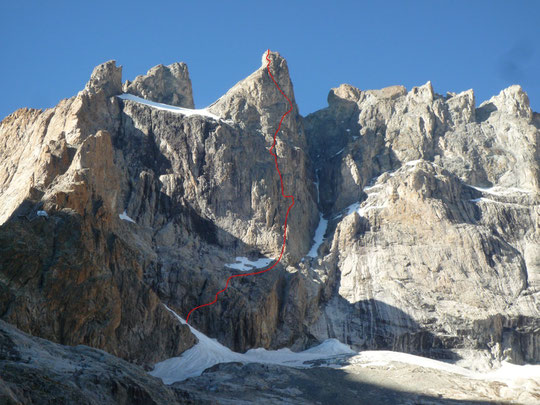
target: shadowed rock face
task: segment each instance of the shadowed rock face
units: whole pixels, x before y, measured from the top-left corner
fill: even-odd
[[[303,118],[299,115],[286,61],[275,51],[269,55],[273,75],[294,106],[285,120],[275,143],[286,194],[294,194],[296,203],[289,217],[287,246],[283,260],[271,273],[234,280],[215,305],[194,312],[190,323],[235,350],[288,347],[303,348],[331,336],[359,348],[388,348],[437,356],[464,356],[467,349],[483,350],[495,361],[506,358],[518,362],[539,360],[538,305],[540,282],[539,121],[520,86],[512,86],[476,108],[473,90],[444,97],[435,93],[430,82],[409,91],[400,86],[364,91],[345,84],[330,91],[327,108]],[[89,345],[144,365],[178,355],[196,342],[192,334],[164,309],[163,302],[184,316],[194,307],[212,301],[229,276],[241,272],[228,266],[238,257],[277,259],[283,239],[283,224],[288,203],[282,196],[278,177],[269,148],[279,120],[289,106],[268,75],[265,52],[260,69],[234,86],[203,113],[154,106],[115,97],[121,93],[121,70],[111,61],[97,67],[84,90],[50,110],[18,110],[0,122],[0,317],[25,331],[60,343]],[[158,66],[124,86],[123,91],[160,103],[192,109],[194,100],[185,64]],[[308,257],[321,213],[329,223],[315,258]]]
[[[513,403],[534,403],[537,398],[534,388],[536,384],[532,380],[528,390],[507,386],[496,381],[473,379],[466,376],[397,361],[390,364],[366,364],[361,356],[345,357],[331,360],[343,366],[339,369],[323,367],[296,369],[278,365],[229,363],[213,366],[200,376],[167,386],[137,366],[102,351],[85,346],[64,346],[24,334],[5,322],[0,321],[0,403],[10,405],[52,403],[77,403],[87,405],[119,404],[126,405],[163,405],[231,403],[240,404],[260,403],[271,404],[342,404],[375,403],[379,404],[414,403],[445,404],[484,404],[509,400]]]
[[[102,351],[85,346],[70,347],[57,344],[25,334],[5,322],[0,321],[0,370],[2,370],[0,381],[0,403],[10,405],[59,403],[75,403],[87,405],[119,404],[132,405],[149,405],[193,404],[198,402],[190,400],[188,395],[180,390],[173,390],[163,385],[161,381],[149,375],[141,368]]]

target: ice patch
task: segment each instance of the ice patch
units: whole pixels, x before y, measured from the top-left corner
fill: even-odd
[[[178,357],[171,358],[158,363],[149,374],[162,379],[165,384],[171,384],[191,377],[200,376],[204,370],[216,364],[230,362],[253,363],[262,363],[282,365],[303,368],[312,367],[304,362],[326,359],[338,356],[357,354],[351,348],[335,339],[329,339],[317,346],[301,352],[293,352],[289,349],[269,350],[259,348],[250,350],[243,354],[235,352],[222,345],[216,340],[210,338],[189,325],[191,332],[198,338],[198,343]],[[186,324],[184,320],[173,311],[166,307],[181,323]]]
[[[492,203],[510,206],[525,208],[529,208],[531,207],[525,205],[514,203],[504,202],[498,201],[483,197],[478,198],[469,200],[470,202],[477,203],[481,202],[488,203]]]
[[[126,221],[134,223],[137,223],[134,220],[127,215],[126,211],[125,211],[121,214],[119,214],[119,218]]]
[[[344,150],[344,148],[342,148],[342,149],[332,156],[333,157],[335,157],[342,153]]]
[[[391,362],[399,362],[412,365],[461,375],[474,379],[503,382],[509,386],[527,386],[540,379],[540,365],[516,365],[504,362],[500,368],[487,372],[477,372],[453,364],[405,353],[383,350],[355,352],[347,345],[340,342],[336,339],[328,339],[319,345],[301,352],[293,352],[289,349],[269,350],[259,348],[250,350],[243,354],[235,352],[222,345],[217,340],[212,339],[188,325],[191,331],[198,338],[198,343],[178,357],[171,358],[158,363],[149,374],[162,379],[165,384],[171,384],[192,377],[200,376],[204,370],[217,364],[230,362],[275,364],[299,368],[308,368],[313,366],[310,362],[317,360],[331,360],[329,366],[334,366],[331,359],[337,360],[346,356],[348,364],[355,364],[362,367],[373,366],[391,366]],[[187,323],[173,311],[166,307],[183,325]]]
[[[129,100],[155,108],[161,110],[168,111],[181,114],[187,116],[191,116],[195,115],[208,117],[213,119],[217,121],[221,121],[219,117],[211,113],[206,109],[191,109],[164,104],[147,100],[130,94],[125,93],[118,96],[117,97],[124,100]]]
[[[247,271],[251,270],[255,268],[262,268],[268,266],[272,261],[273,259],[263,258],[253,261],[245,257],[235,257],[236,263],[225,264],[226,267],[242,271]]]
[[[409,161],[404,164],[407,166],[414,166],[423,160],[419,159],[417,160]]]
[[[320,214],[320,218],[319,223],[316,229],[314,239],[314,243],[312,247],[307,256],[314,258],[318,256],[318,250],[323,242],[327,227],[328,221],[324,219],[322,214]]]
[[[368,192],[372,190],[372,189],[379,188],[383,187],[383,185],[379,184],[374,184],[376,185],[368,186],[364,187],[363,190],[363,191],[367,193]]]
[[[495,195],[506,195],[510,194],[519,193],[532,194],[531,190],[521,188],[513,187],[504,187],[496,186],[488,188],[477,187],[467,184],[465,185],[469,187],[481,192],[490,194]]]
[[[528,384],[529,381],[540,381],[540,365],[519,365],[503,362],[500,368],[486,372],[480,372],[474,371],[452,364],[432,359],[405,353],[380,350],[382,351],[364,351],[348,360],[352,364],[358,364],[363,367],[366,366],[388,366],[393,362],[398,362],[442,371],[462,375],[474,379],[502,382],[510,386],[520,386]]]
[[[382,205],[372,205],[372,203],[368,203],[366,199],[366,203],[363,207],[362,204],[358,202],[352,204],[346,208],[347,211],[346,216],[350,215],[355,212],[357,212],[360,216],[365,217],[368,212],[372,210],[378,209],[382,209],[387,207],[387,202]]]
[[[352,204],[346,208],[347,212],[346,216],[347,216],[353,213],[359,209],[360,205],[360,203],[358,202]]]
[[[47,218],[48,216],[47,212],[43,210],[38,210],[36,214],[36,215],[40,217],[44,217]]]

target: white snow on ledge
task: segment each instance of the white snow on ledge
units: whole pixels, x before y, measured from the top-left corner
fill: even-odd
[[[197,115],[211,118],[217,121],[221,121],[220,117],[219,117],[211,113],[206,109],[191,109],[169,105],[151,101],[126,93],[117,96],[117,97],[124,100],[129,100],[155,108],[161,110],[168,111],[181,114],[187,116]]]
[[[162,379],[165,384],[171,384],[192,377],[200,376],[204,370],[217,364],[230,362],[274,364],[299,368],[309,368],[314,366],[310,362],[316,360],[327,360],[316,367],[347,367],[347,364],[355,364],[362,367],[375,366],[390,366],[394,362],[402,363],[446,372],[465,376],[472,379],[502,382],[511,387],[527,387],[540,380],[540,365],[515,365],[503,361],[500,368],[484,372],[474,371],[457,365],[415,355],[399,352],[378,350],[356,352],[347,345],[340,342],[336,339],[328,339],[319,345],[301,352],[293,352],[289,349],[269,350],[259,348],[250,350],[243,354],[235,352],[220,344],[216,339],[212,339],[188,325],[191,331],[198,339],[198,343],[178,357],[171,358],[158,363],[149,374],[155,377]],[[173,311],[165,306],[183,325],[187,323]],[[346,359],[345,363],[338,361]]]
[[[235,257],[236,263],[225,264],[226,267],[242,271],[246,271],[262,268],[268,266],[272,261],[272,259],[264,258],[252,261],[245,257]]]
[[[322,245],[327,228],[328,222],[326,219],[324,219],[322,214],[320,214],[320,218],[319,223],[316,229],[314,237],[314,242],[307,256],[314,258],[318,256],[318,248]]]
[[[361,205],[364,203],[356,202],[345,208],[346,212],[346,216],[350,215],[355,212],[356,212],[362,217],[366,217],[366,215],[369,211],[374,210],[383,209],[387,207],[387,203],[386,202],[382,205],[373,205],[373,203],[365,202],[364,206]]]
[[[415,355],[399,352],[379,350],[381,351],[363,351],[350,359],[350,364],[358,364],[363,367],[372,366],[388,366],[393,362],[397,362],[422,367],[428,368],[465,376],[474,379],[492,381],[498,381],[506,384],[511,387],[518,387],[530,384],[530,381],[539,381],[540,377],[540,365],[516,365],[503,361],[501,367],[485,372],[474,371],[457,365]]]
[[[119,218],[126,221],[134,223],[136,223],[136,221],[135,221],[127,215],[126,211],[125,211],[121,214],[119,214]]]
[[[482,192],[494,195],[506,195],[510,194],[519,193],[531,194],[533,192],[530,190],[521,188],[513,187],[504,187],[496,186],[488,188],[484,188],[471,185],[467,184],[465,185],[476,190]]]
[[[198,341],[196,345],[184,352],[181,356],[168,359],[156,364],[154,369],[149,374],[162,379],[165,384],[171,384],[191,377],[200,376],[204,370],[216,364],[230,362],[275,364],[303,368],[311,367],[311,364],[304,364],[309,361],[327,359],[338,356],[357,354],[349,346],[341,343],[336,339],[329,339],[317,346],[301,352],[293,352],[289,349],[267,350],[262,348],[252,349],[243,354],[235,352],[220,344],[216,339],[212,339],[188,325],[192,333],[197,337]],[[181,323],[186,324],[184,320],[173,311],[165,306]]]

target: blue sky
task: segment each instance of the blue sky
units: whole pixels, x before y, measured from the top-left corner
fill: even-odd
[[[54,106],[60,99],[70,97],[83,88],[94,66],[107,60],[114,59],[123,66],[123,79],[132,79],[155,65],[183,61],[188,64],[193,85],[196,107],[203,107],[218,98],[233,85],[260,66],[262,53],[268,48],[278,51],[287,58],[301,114],[306,114],[325,107],[329,89],[346,82],[362,89],[379,88],[400,83],[409,89],[431,80],[436,92],[459,91],[474,88],[478,102],[485,100],[511,84],[520,83],[529,95],[533,109],[540,113],[540,1],[319,1],[136,1],[94,1],[90,2],[34,1],[19,2],[3,0],[0,4],[0,48],[2,60],[0,67],[0,118],[23,106],[42,108]]]

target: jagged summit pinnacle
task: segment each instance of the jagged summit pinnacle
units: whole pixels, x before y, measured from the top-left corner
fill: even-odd
[[[192,90],[192,86],[187,65],[181,61],[167,66],[162,65],[158,65],[150,69],[146,75],[137,76],[132,82],[126,81],[123,87],[123,91],[149,100],[166,104],[187,108],[194,108],[194,104]]]
[[[524,118],[531,120],[533,116],[533,113],[531,109],[529,99],[527,94],[520,85],[512,85],[507,88],[502,90],[499,94],[481,104],[481,107],[488,105],[492,105],[499,111],[508,114]]]
[[[293,87],[286,60],[277,52],[265,51],[262,56],[262,66],[249,76],[236,84],[228,92],[209,107],[210,111],[224,118],[249,123],[259,123],[260,119],[268,113],[272,114],[269,121],[273,122],[277,118],[273,115],[279,116],[288,108],[286,101],[277,89],[266,70],[268,63],[266,58],[267,54],[271,62],[270,67],[273,77],[290,100],[297,112]]]
[[[101,90],[104,91],[106,96],[114,96],[122,93],[122,86],[121,82],[122,74],[122,67],[120,66],[116,67],[116,60],[110,60],[95,67],[88,82],[84,88],[90,93],[96,93]]]
[[[285,58],[281,56],[279,52],[275,51],[271,51],[271,49],[269,53],[267,49],[266,51],[263,52],[261,61],[262,63],[262,67],[265,69],[268,63],[267,57],[268,55],[268,59],[270,59],[272,64],[276,63],[279,64],[283,62],[287,63],[286,62]]]

